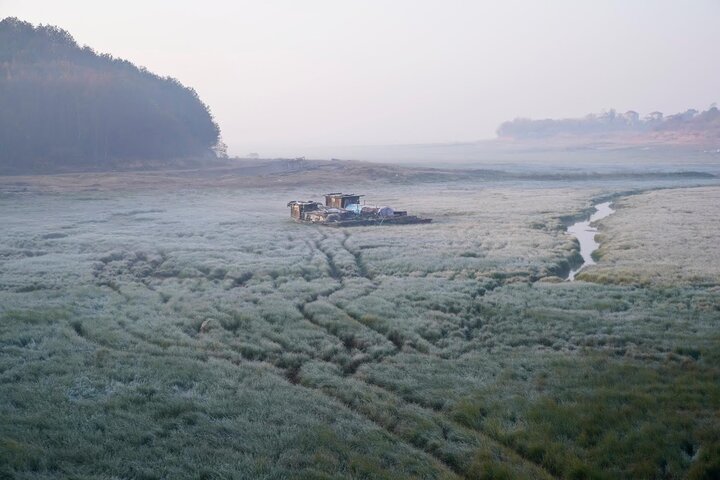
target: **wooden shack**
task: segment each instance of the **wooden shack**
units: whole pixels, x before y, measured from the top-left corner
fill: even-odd
[[[287,205],[291,210],[291,217],[300,220],[304,219],[303,213],[318,210],[319,206],[320,206],[319,202],[311,201],[290,201]]]
[[[325,206],[332,208],[339,208],[343,209],[347,206],[353,204],[360,204],[360,199],[363,195],[350,194],[336,193],[330,193],[325,195]]]

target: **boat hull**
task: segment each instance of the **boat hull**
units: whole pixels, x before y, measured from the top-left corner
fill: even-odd
[[[432,219],[413,216],[399,216],[395,217],[378,217],[366,218],[368,217],[354,219],[331,221],[315,222],[303,220],[297,220],[299,223],[332,227],[337,227],[371,226],[392,225],[428,224],[432,222]]]

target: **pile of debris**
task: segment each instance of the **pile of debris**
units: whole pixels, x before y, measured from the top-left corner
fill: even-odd
[[[430,223],[431,219],[422,218],[408,215],[406,211],[395,210],[388,206],[378,206],[360,205],[360,199],[363,195],[336,193],[325,194],[325,204],[311,200],[305,201],[291,201],[287,205],[291,210],[291,217],[299,222],[319,224],[329,226],[346,226]]]

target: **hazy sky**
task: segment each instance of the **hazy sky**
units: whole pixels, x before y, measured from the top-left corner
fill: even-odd
[[[498,123],[518,116],[536,118],[578,116],[606,109],[675,112],[691,107],[702,109],[720,100],[720,0],[490,1],[350,0],[162,1],[0,0],[0,17],[15,16],[31,22],[57,25],[69,31],[78,42],[136,63],[162,75],[170,75],[195,88],[217,118],[231,153],[244,154],[252,150],[271,155],[275,149],[310,146],[449,142],[492,138]]]

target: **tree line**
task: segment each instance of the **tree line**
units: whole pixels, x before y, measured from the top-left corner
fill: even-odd
[[[212,148],[219,144],[220,131],[209,110],[193,89],[184,86],[174,78],[158,76],[127,61],[105,54],[99,54],[89,47],[80,47],[68,32],[53,26],[37,26],[12,17],[0,21],[0,169],[11,172],[45,171],[63,169],[120,167],[131,163],[215,156]]]
[[[690,109],[684,112],[666,116],[661,112],[653,112],[641,118],[637,112],[631,111],[620,113],[613,110],[599,114],[590,114],[582,118],[552,119],[535,120],[524,118],[518,118],[501,124],[497,131],[498,137],[522,138],[544,138],[559,135],[583,135],[625,133],[662,133],[695,135],[710,139],[720,140],[720,110],[713,104],[705,111]]]

